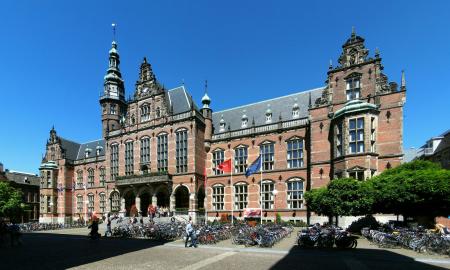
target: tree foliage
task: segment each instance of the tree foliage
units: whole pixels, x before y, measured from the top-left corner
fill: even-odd
[[[22,192],[19,190],[13,187],[7,182],[0,182],[0,217],[7,217],[14,218],[19,216],[22,212],[24,207],[22,201]]]
[[[355,215],[363,215],[370,211],[373,204],[373,200],[371,196],[366,196],[371,193],[367,190],[367,186],[364,183],[351,178],[344,178],[342,179],[338,179],[331,181],[327,187],[311,190],[305,194],[305,198],[308,205],[309,209],[320,215],[332,216]]]
[[[398,214],[409,216],[446,216],[450,214],[450,171],[443,169],[437,164],[427,161],[417,160],[385,171],[379,175],[367,181],[359,181],[349,178],[332,180],[327,187],[323,187],[306,192],[305,197],[309,209],[320,215],[333,216],[374,214],[375,213]]]

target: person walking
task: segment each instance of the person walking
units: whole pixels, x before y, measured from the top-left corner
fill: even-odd
[[[108,213],[106,221],[107,223],[107,229],[104,236],[107,237],[109,233],[109,237],[110,236],[112,235],[111,224],[111,218],[109,213]]]
[[[197,248],[196,239],[196,237],[193,225],[191,220],[190,220],[186,227],[186,238],[185,245],[186,249],[188,247],[187,244],[190,238],[191,240],[191,244],[188,246],[191,247],[193,246]]]

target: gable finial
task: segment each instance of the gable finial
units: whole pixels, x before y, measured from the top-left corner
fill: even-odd
[[[204,87],[205,93],[206,94],[207,94],[208,82],[209,81],[205,80],[205,87],[204,85],[205,89]]]
[[[353,25],[352,27],[352,31],[351,35],[354,36],[356,35],[355,27]]]
[[[405,74],[404,70],[402,70],[401,81],[401,90],[404,90],[406,87],[406,83]]]

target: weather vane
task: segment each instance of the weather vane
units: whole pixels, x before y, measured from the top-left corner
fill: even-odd
[[[113,40],[116,40],[116,25],[117,27],[116,23],[112,23],[113,33]]]

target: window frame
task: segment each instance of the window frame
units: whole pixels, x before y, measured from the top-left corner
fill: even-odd
[[[248,184],[243,182],[239,182],[241,183],[236,183],[233,188],[234,188],[234,210],[244,210],[248,205]]]
[[[176,169],[177,173],[184,173],[188,172],[188,133],[187,129],[182,129],[177,131],[175,135],[176,135]]]
[[[239,146],[234,149],[234,164],[233,168],[235,173],[245,173],[247,169],[248,153],[248,146]]]
[[[212,166],[213,166],[212,170],[214,175],[222,175],[224,174],[222,170],[218,170],[217,168],[219,164],[223,163],[225,159],[225,151],[222,149],[218,148],[212,152]]]
[[[212,206],[213,210],[218,211],[225,210],[225,186],[220,184],[215,184],[217,185],[212,186]]]
[[[95,180],[95,176],[94,178],[95,172],[93,168],[89,168],[87,171],[88,172],[87,185],[89,187],[94,187],[95,182],[94,182]]]
[[[157,168],[158,172],[167,172],[168,170],[168,134],[166,133],[162,133],[157,136]]]
[[[359,75],[358,77],[354,77],[346,79],[346,99],[347,101],[359,99],[361,96],[360,89],[361,91],[361,81]]]
[[[352,154],[365,153],[365,121],[364,117],[356,117],[354,118],[350,118],[348,121],[348,150],[349,154]],[[360,126],[360,119],[362,122],[362,126]],[[354,123],[354,128],[352,128],[352,123]],[[354,145],[354,151],[352,148]]]
[[[260,184],[260,189],[261,187],[260,194],[260,198],[261,208],[264,210],[270,210],[274,209],[274,198],[273,191],[275,188],[275,182],[271,180],[263,180],[262,184]]]
[[[131,175],[133,175],[134,171],[134,142],[130,140],[125,142],[125,174],[126,176]]]
[[[119,144],[117,143],[110,145],[111,149],[110,156],[111,164],[110,173],[111,179],[113,182],[118,175],[119,175]]]
[[[268,142],[260,144],[260,154],[262,158],[262,166],[261,170],[264,171],[270,171],[274,170],[275,161],[274,160],[274,153],[275,143],[271,142]]]
[[[304,198],[305,186],[305,182],[303,179],[299,178],[291,178],[293,179],[289,179],[286,183],[286,200],[288,208],[289,209],[303,209],[304,207]],[[298,185],[298,187],[293,187],[294,183],[295,184],[301,185],[301,189]],[[292,196],[296,193],[297,197]],[[294,206],[297,205],[297,207]]]
[[[300,138],[293,138],[286,141],[286,152],[287,168],[290,169],[299,168],[303,168],[304,166],[304,139]],[[298,147],[294,148],[294,146],[295,145]]]

